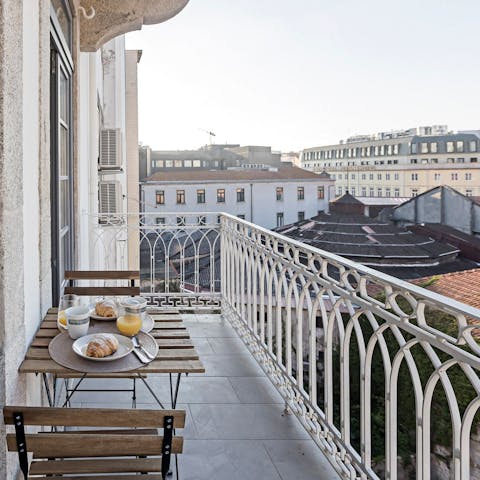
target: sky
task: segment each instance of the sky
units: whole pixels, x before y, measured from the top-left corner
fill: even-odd
[[[158,150],[195,149],[209,142],[209,135],[202,130],[214,131],[214,143],[237,143],[243,145],[265,145],[285,152],[334,143],[349,136],[435,124],[447,124],[453,130],[479,129],[480,96],[479,92],[480,62],[478,56],[480,0],[191,0],[181,13],[166,22],[126,34],[127,49],[142,49],[143,54],[138,67],[139,83],[139,141]]]

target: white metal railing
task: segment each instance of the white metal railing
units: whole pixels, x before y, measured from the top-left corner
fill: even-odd
[[[480,406],[480,347],[476,339],[475,323],[480,321],[480,311],[450,299],[327,252],[316,249],[227,214],[205,213],[206,225],[199,225],[196,214],[164,215],[166,225],[153,225],[152,218],[144,217],[137,228],[140,250],[147,257],[141,261],[145,293],[154,305],[193,308],[219,306],[282,395],[289,410],[297,416],[343,478],[398,478],[399,470],[409,468],[417,480],[435,478],[435,451],[442,447],[445,465],[455,479],[477,478],[480,472],[470,459],[472,437],[478,421],[477,412]],[[406,428],[413,449],[405,460],[405,446],[398,443]],[[125,229],[127,222],[119,219],[99,228]],[[443,445],[434,444],[441,430],[445,430]],[[378,447],[378,434],[385,439]],[[177,286],[172,293],[171,286],[174,279]],[[204,248],[193,245],[204,241]]]

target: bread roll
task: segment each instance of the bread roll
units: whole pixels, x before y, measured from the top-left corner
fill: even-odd
[[[116,317],[116,313],[114,307],[104,302],[97,302],[95,308],[96,315],[103,317],[109,318],[113,318]]]
[[[101,358],[111,355],[117,351],[119,346],[118,340],[114,335],[110,334],[99,334],[92,338],[92,340],[87,344],[86,354],[88,357]]]

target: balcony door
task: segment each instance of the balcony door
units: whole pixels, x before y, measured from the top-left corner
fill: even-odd
[[[52,241],[51,256],[52,278],[52,303],[56,305],[65,285],[65,270],[72,269],[74,260],[73,251],[73,176],[72,127],[72,76],[73,64],[70,53],[70,42],[65,33],[65,14],[68,10],[62,11],[61,23],[56,15],[57,12],[52,11],[51,20],[51,41],[50,100],[51,153],[50,164],[51,186],[51,235]]]

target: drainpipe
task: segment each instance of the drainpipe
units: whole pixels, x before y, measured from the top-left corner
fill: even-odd
[[[253,223],[254,223],[253,218],[253,183],[251,183],[250,186],[250,222]]]

